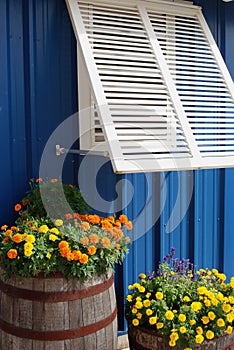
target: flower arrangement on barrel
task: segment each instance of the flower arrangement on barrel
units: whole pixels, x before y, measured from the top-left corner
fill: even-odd
[[[1,226],[0,241],[0,264],[5,274],[5,278],[9,278],[13,275],[20,278],[34,276],[42,273],[46,275],[60,271],[66,278],[76,277],[82,281],[90,278],[94,275],[101,275],[107,273],[110,269],[114,270],[114,265],[123,261],[125,255],[128,251],[128,244],[131,240],[124,233],[132,229],[132,223],[128,220],[127,216],[123,214],[118,217],[110,216],[105,218],[94,214],[85,214],[84,211],[88,208],[77,187],[72,185],[62,185],[67,199],[70,205],[73,210],[78,210],[80,212],[66,213],[63,218],[50,218],[46,213],[41,198],[39,185],[46,187],[48,201],[55,202],[51,205],[60,205],[57,200],[56,196],[57,186],[62,186],[56,178],[42,183],[42,179],[30,180],[30,190],[20,203],[15,204],[15,209],[19,214],[17,219],[15,225],[9,227],[5,224]]]
[[[225,283],[226,276],[215,269],[199,269],[197,272],[194,265],[187,259],[180,260],[174,257],[175,251],[173,247],[169,255],[165,256],[164,261],[159,264],[157,272],[147,275],[143,273],[139,275],[140,281],[128,286],[130,292],[127,296],[126,311],[126,316],[129,326],[129,338],[131,349],[148,349],[148,347],[141,347],[146,344],[147,334],[154,334],[161,337],[159,347],[153,347],[151,343],[150,349],[169,349],[171,348],[189,350],[194,349],[203,349],[202,345],[208,344],[217,340],[224,336],[228,337],[232,337],[232,346],[234,346],[233,328],[234,314],[234,277],[231,278],[230,283]],[[141,346],[136,343],[136,337],[140,338],[138,330],[143,330],[143,343]],[[217,349],[230,348],[221,345]]]
[[[131,239],[125,234],[132,229],[132,224],[125,215],[102,217],[90,211],[81,194],[76,186],[64,184],[56,179],[44,181],[38,179],[30,181],[30,189],[22,200],[14,206],[18,215],[13,225],[2,224],[0,232],[0,306],[1,310],[0,321],[0,348],[11,350],[18,348],[30,349],[35,348],[56,348],[71,350],[75,348],[86,348],[90,350],[102,350],[117,349],[117,311],[113,275],[115,264],[121,263],[128,252],[128,245]],[[72,209],[68,213],[67,208]]]

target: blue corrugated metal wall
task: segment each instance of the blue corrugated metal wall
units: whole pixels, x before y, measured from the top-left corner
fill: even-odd
[[[0,144],[1,156],[0,191],[0,223],[4,223],[12,219],[12,207],[25,190],[28,179],[37,176],[42,151],[49,136],[57,126],[70,115],[76,111],[77,97],[76,68],[76,43],[64,0],[0,0],[0,119],[1,133]],[[117,270],[116,279],[119,313],[119,330],[125,330],[123,313],[124,309],[123,299],[127,291],[127,285],[135,280],[139,272],[153,270],[158,261],[167,253],[171,246],[176,246],[178,257],[188,257],[200,266],[215,266],[231,276],[234,272],[233,245],[233,235],[234,217],[233,213],[234,197],[233,170],[207,170],[203,171],[159,174],[145,174],[117,176],[112,173],[111,166],[107,163],[98,174],[98,187],[101,195],[108,201],[116,199],[115,186],[120,179],[130,181],[134,186],[134,195],[132,201],[125,207],[127,196],[126,183],[118,201],[123,203],[124,211],[132,219],[136,221],[133,237],[134,241],[124,265]],[[234,24],[233,20],[234,10],[234,2],[226,4],[220,0],[199,0],[195,2],[204,7],[204,13],[231,72],[234,78]],[[68,155],[63,174],[68,181],[76,180],[78,159]],[[93,179],[91,171],[86,177],[87,187]],[[178,221],[178,217],[182,218],[178,226],[168,233]],[[115,211],[115,206],[110,204],[109,213]],[[159,218],[153,226],[152,221],[158,214]],[[189,201],[189,209],[185,212],[186,202]],[[189,194],[192,186],[193,192],[191,200]],[[51,148],[51,159],[55,156]]]

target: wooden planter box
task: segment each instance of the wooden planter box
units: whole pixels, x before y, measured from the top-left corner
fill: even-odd
[[[140,327],[136,327],[129,325],[128,333],[130,349],[131,350],[179,350],[178,347],[173,347],[173,348],[168,345],[168,339],[164,337],[158,335],[156,331],[151,330]],[[200,345],[196,345],[193,349],[198,350],[234,350],[234,333],[230,334],[232,335],[227,335],[211,340]]]
[[[5,350],[14,350],[18,349],[31,350],[73,350],[77,349],[98,350],[117,350],[117,316],[116,301],[112,274],[99,277],[95,277],[89,282],[81,283],[75,278],[68,280],[60,274],[46,277],[24,279],[20,281],[18,279],[12,278],[5,283],[0,275],[0,349]]]

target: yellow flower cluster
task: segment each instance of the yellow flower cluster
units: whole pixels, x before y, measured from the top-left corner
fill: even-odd
[[[171,273],[166,276],[147,276],[143,273],[139,274],[140,282],[128,286],[130,293],[126,296],[127,304],[127,318],[134,327],[142,326],[147,328],[156,329],[159,334],[168,335],[169,347],[178,347],[185,350],[191,350],[195,344],[201,344],[205,341],[211,340],[215,337],[227,334],[231,334],[233,330],[232,324],[234,320],[234,277],[230,279],[230,283],[225,283],[226,276],[215,269],[210,270],[206,269],[201,269],[198,273],[198,280],[194,282],[193,280],[176,277],[176,273]],[[168,275],[173,276],[169,284],[167,279]]]

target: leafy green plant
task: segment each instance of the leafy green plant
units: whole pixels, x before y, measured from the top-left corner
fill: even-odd
[[[107,218],[103,218],[97,215],[83,215],[75,213],[73,214],[67,214],[65,220],[57,219],[54,222],[54,226],[50,228],[40,218],[21,221],[18,225],[9,227],[6,225],[1,226],[0,239],[0,266],[4,271],[6,280],[15,275],[19,278],[35,276],[42,273],[46,275],[50,273],[61,272],[66,278],[76,277],[82,281],[90,278],[94,275],[99,275],[107,273],[110,269],[114,269],[114,263],[121,263],[128,250],[129,237],[124,235],[124,231],[128,230],[132,228],[132,224],[125,215],[121,215],[118,219],[112,216]]]
[[[232,277],[230,283],[225,283],[226,277],[223,273],[219,273],[216,269],[201,269],[196,272],[194,267],[188,259],[184,260],[174,259],[175,247],[170,252],[159,265],[157,273],[149,274],[139,274],[140,281],[129,286],[131,293],[127,295],[126,316],[130,327],[144,327],[150,329],[156,330],[158,334],[168,338],[169,346],[173,348],[190,350],[193,346],[223,335],[232,333],[233,329],[232,325],[234,320],[234,277]]]
[[[44,222],[53,227],[53,218],[61,217],[65,214],[66,209],[70,207],[73,212],[86,213],[89,209],[89,208],[82,196],[81,192],[75,185],[69,184],[63,184],[59,179],[53,179],[44,181],[40,178],[36,179],[37,180],[31,179],[29,182],[30,189],[26,192],[26,196],[21,201],[15,205],[15,209],[19,214],[18,223],[22,220],[31,220],[31,218],[39,218],[40,220],[44,219]]]

